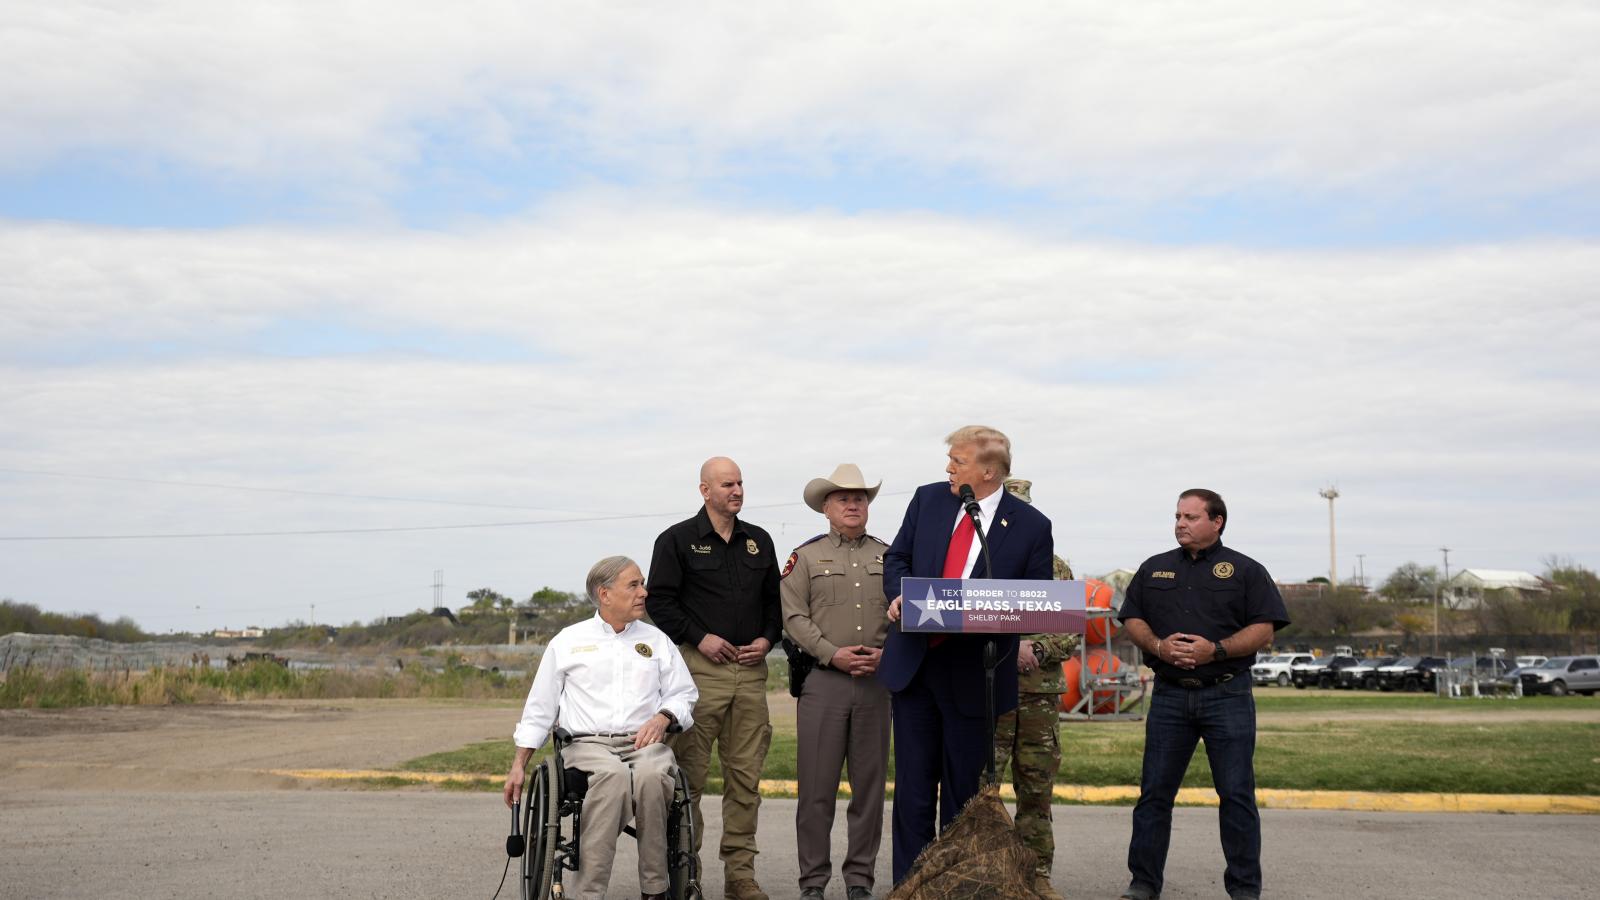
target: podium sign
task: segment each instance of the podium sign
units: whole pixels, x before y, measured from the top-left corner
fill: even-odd
[[[925,578],[907,577],[902,580],[901,629],[907,632],[950,634],[996,633],[1001,634],[1063,633],[1083,633],[1086,627],[1087,583],[1083,581]]]

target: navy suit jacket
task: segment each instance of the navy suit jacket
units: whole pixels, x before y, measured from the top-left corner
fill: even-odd
[[[901,580],[906,577],[941,577],[960,502],[944,481],[918,487],[906,511],[904,521],[884,559],[884,593],[890,599],[901,595]],[[1050,580],[1053,576],[1053,540],[1049,518],[1004,490],[987,535],[994,573],[986,573],[981,553],[973,569],[972,577]],[[955,670],[949,682],[957,709],[965,716],[983,717],[985,708],[982,648],[991,635],[952,635],[941,649],[941,660]],[[899,623],[891,623],[877,676],[892,692],[906,689],[921,666],[928,649],[928,634],[902,632]],[[1017,635],[994,635],[1002,654],[996,674],[996,714],[1015,709],[1017,701]]]

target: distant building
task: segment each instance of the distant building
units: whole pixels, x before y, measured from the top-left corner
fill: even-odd
[[[1276,582],[1280,594],[1286,602],[1319,599],[1323,598],[1330,589],[1330,585],[1323,582],[1309,582],[1305,583],[1297,582]]]
[[[1531,594],[1547,593],[1550,587],[1534,574],[1518,570],[1507,570],[1468,568],[1456,573],[1445,583],[1442,593],[1442,600],[1448,607],[1456,609],[1471,609],[1481,605],[1486,594],[1497,591],[1508,591],[1510,596],[1521,599]]]
[[[251,626],[238,630],[224,629],[215,629],[210,636],[223,639],[256,639],[264,636],[264,629],[258,626]]]

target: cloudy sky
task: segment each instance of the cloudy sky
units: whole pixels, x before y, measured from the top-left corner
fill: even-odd
[[[577,590],[590,562],[618,551],[646,560],[655,533],[696,510],[698,463],[725,452],[744,465],[749,518],[787,549],[820,529],[799,498],[804,482],[850,460],[885,482],[871,530],[890,540],[914,486],[941,478],[944,434],[974,421],[1006,430],[1064,556],[1089,574],[1134,564],[1169,545],[1172,498],[1187,486],[1213,486],[1230,500],[1230,542],[1288,581],[1328,572],[1327,484],[1337,484],[1340,577],[1361,564],[1373,583],[1404,561],[1537,571],[1552,554],[1600,567],[1590,522],[1600,491],[1600,9],[1587,2],[1022,3],[530,4],[152,2],[134,7],[64,1],[7,6],[0,23],[0,216],[0,596],[53,609],[128,616],[157,631],[316,620],[344,622],[431,605],[434,569],[452,606],[478,586],[522,597],[544,585]]]

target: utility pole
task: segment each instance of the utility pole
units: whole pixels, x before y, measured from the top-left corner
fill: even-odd
[[[313,602],[310,606],[310,623],[313,627],[315,624],[315,605]]]
[[[1336,487],[1330,486],[1318,492],[1320,496],[1328,500],[1329,506],[1329,524],[1330,558],[1329,578],[1332,591],[1337,591],[1338,581],[1336,561],[1335,519],[1334,502],[1340,495]]]
[[[1364,558],[1365,554],[1356,554],[1358,561],[1359,571],[1358,580],[1363,589],[1366,587],[1366,583],[1364,573]]]
[[[1439,652],[1438,646],[1439,624],[1439,604],[1449,576],[1448,558],[1449,548],[1441,547],[1441,551],[1444,556],[1444,578],[1440,583],[1436,591],[1434,607],[1434,628],[1433,655],[1437,656]]]

